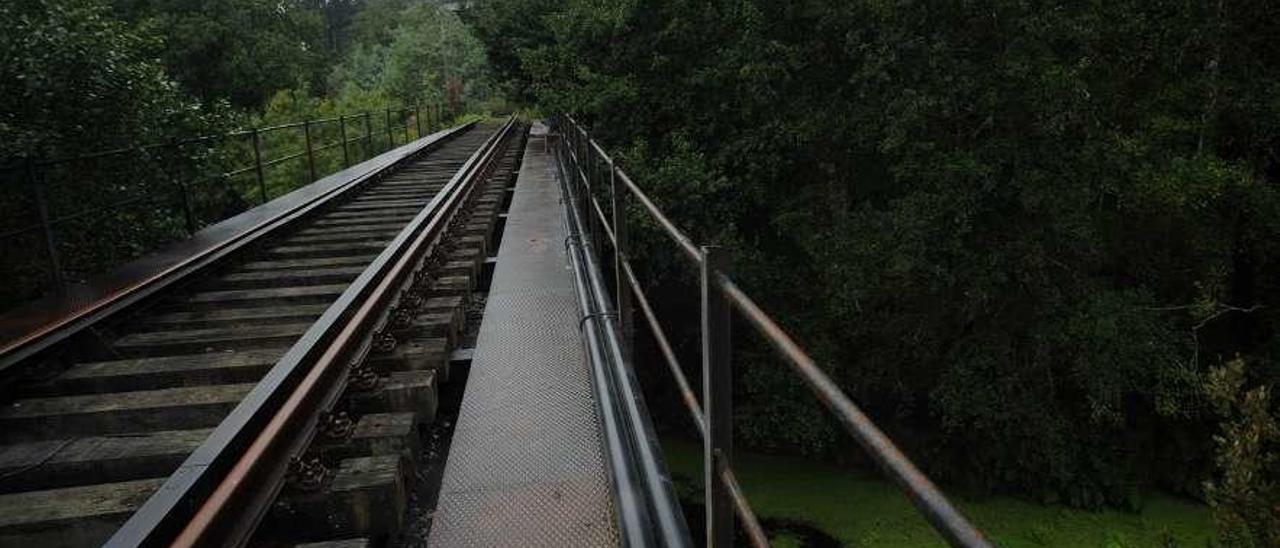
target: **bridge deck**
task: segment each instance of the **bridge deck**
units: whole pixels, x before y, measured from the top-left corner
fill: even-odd
[[[618,544],[608,476],[600,442],[599,418],[579,331],[580,313],[568,264],[560,192],[554,174],[553,156],[544,151],[544,132],[536,125],[526,148],[510,210],[445,471],[429,545],[438,546],[614,546]]]

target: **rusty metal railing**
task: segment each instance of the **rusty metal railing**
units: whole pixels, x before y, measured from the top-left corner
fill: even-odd
[[[727,255],[716,246],[699,246],[683,233],[571,116],[561,115],[552,119],[556,155],[569,183],[578,188],[569,204],[589,220],[588,239],[607,242],[612,250],[615,284],[611,315],[615,313],[629,351],[631,346],[633,303],[637,304],[704,443],[704,481],[706,512],[706,546],[714,548],[733,546],[735,514],[753,546],[768,546],[768,538],[748,502],[732,466],[732,368],[730,338],[730,317],[735,311],[786,362],[847,431],[909,499],[934,528],[950,545],[988,548],[989,542],[787,333],[729,277]],[[626,217],[628,199],[634,199],[700,274],[703,397],[700,401],[691,388],[671,344],[648,299],[630,262]],[[595,195],[607,185],[611,199],[611,211],[608,215]]]
[[[75,155],[61,158],[0,159],[0,201],[9,205],[0,209],[0,252],[20,253],[24,260],[10,260],[0,272],[15,286],[0,292],[0,311],[38,295],[62,291],[78,277],[97,274],[161,244],[194,234],[199,229],[312,182],[332,168],[337,171],[422,136],[457,114],[447,105],[436,104],[353,113]]]

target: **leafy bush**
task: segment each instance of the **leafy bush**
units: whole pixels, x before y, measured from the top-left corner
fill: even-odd
[[[38,296],[50,286],[43,234],[39,229],[36,187],[45,197],[49,217],[56,220],[54,233],[62,264],[72,280],[119,263],[182,234],[184,221],[175,208],[175,188],[169,176],[203,162],[198,151],[171,158],[140,150],[44,167],[32,165],[93,152],[164,142],[174,137],[198,134],[221,127],[224,116],[219,108],[204,108],[185,96],[153,59],[161,45],[151,35],[133,30],[116,20],[99,3],[89,0],[37,0],[0,4],[0,158],[0,234],[29,229],[0,241],[0,254],[7,258],[0,273],[8,282],[0,292],[0,308]]]
[[[1243,360],[1235,359],[1223,366],[1211,369],[1206,384],[1208,395],[1223,422],[1221,433],[1214,437],[1219,478],[1206,484],[1206,491],[1218,529],[1219,539],[1224,546],[1256,548],[1280,545],[1280,467],[1280,422],[1276,418],[1269,384],[1246,389],[1247,379]]]

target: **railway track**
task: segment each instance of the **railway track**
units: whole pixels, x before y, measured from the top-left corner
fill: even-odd
[[[62,355],[60,371],[12,390],[16,398],[0,406],[0,546],[118,546],[187,543],[194,545],[242,544],[253,535],[285,543],[351,537],[382,538],[400,529],[406,503],[405,484],[415,471],[419,426],[434,420],[438,383],[450,381],[449,357],[464,333],[465,310],[481,277],[519,161],[524,131],[510,121],[473,126],[423,154],[397,163],[310,212],[280,226],[168,288],[96,324],[41,356]]]

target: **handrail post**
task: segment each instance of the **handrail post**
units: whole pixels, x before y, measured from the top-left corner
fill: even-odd
[[[394,147],[394,138],[392,133],[391,120],[391,109],[388,107],[385,112],[386,131],[388,139],[388,150]]]
[[[365,138],[366,144],[366,151],[367,157],[372,157],[373,155],[371,116],[371,112],[365,110],[365,124],[366,134]]]
[[[420,106],[417,104],[415,104],[414,109],[414,118],[417,131],[417,136],[420,140],[423,135],[422,123],[420,115]]]
[[[65,277],[57,250],[56,239],[53,229],[48,206],[48,200],[42,184],[43,177],[37,177],[36,162],[30,158],[26,158],[26,165],[27,178],[36,201],[39,221],[44,237],[46,250],[50,268],[50,278],[56,292],[61,292],[65,287]]]
[[[702,246],[701,293],[703,380],[703,402],[707,431],[704,440],[704,493],[706,520],[706,547],[711,548],[728,548],[733,546],[734,518],[731,496],[728,489],[720,480],[718,465],[722,459],[728,467],[732,450],[732,375],[730,355],[730,314],[729,305],[718,284],[718,276],[728,269],[727,255],[717,246]]]
[[[405,141],[406,145],[410,140],[410,133],[408,119],[407,120],[408,109],[400,109],[400,118],[403,123]]]
[[[584,163],[579,169],[583,179],[583,215],[588,219],[588,237],[591,244],[594,248],[599,249],[602,231],[600,224],[600,219],[596,216],[595,207],[596,202],[595,189],[591,178],[597,175],[595,151],[590,148],[588,143],[583,138],[585,154],[579,156],[579,161]]]
[[[261,201],[263,203],[267,203],[267,193],[265,185],[265,180],[262,160],[261,147],[261,138],[258,128],[254,127],[252,130],[252,134],[255,163],[255,169],[259,185]]]
[[[311,131],[311,120],[305,120],[303,124],[305,142],[310,179],[311,183],[317,180],[316,173],[314,154]]]
[[[623,264],[627,260],[628,238],[625,197],[621,192],[617,180],[617,169],[611,158],[607,163],[609,171],[610,192],[612,200],[612,219],[614,239],[615,295],[615,304],[618,315],[620,330],[623,340],[623,351],[627,363],[631,363],[634,334],[632,315],[632,297]]]
[[[345,123],[345,115],[340,115],[339,119],[340,125],[340,138],[342,141],[343,167],[346,168],[350,166],[350,163],[348,149],[348,142]]]
[[[162,166],[158,166],[161,172],[168,177],[171,181],[175,183],[179,191],[183,209],[186,228],[189,235],[193,235],[196,230],[196,224],[194,212],[185,178],[181,176],[175,178],[169,175],[168,171]],[[171,140],[171,146],[176,156],[181,156],[182,151],[180,142],[175,138]],[[146,155],[148,159],[154,160],[150,155]],[[145,155],[145,148],[141,149]]]

